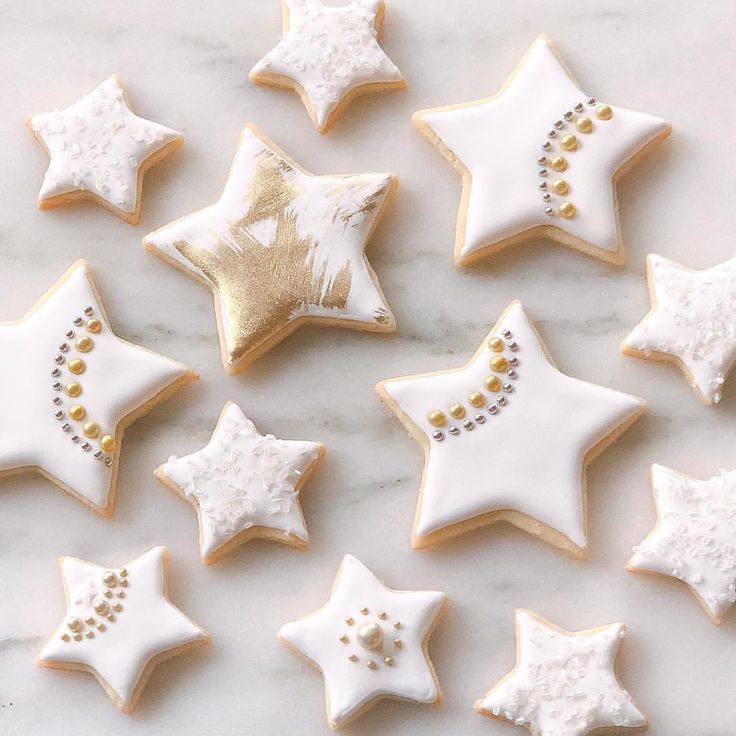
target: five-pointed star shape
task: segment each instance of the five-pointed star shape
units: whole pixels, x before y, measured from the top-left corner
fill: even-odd
[[[299,546],[307,546],[308,534],[298,499],[299,491],[324,454],[322,443],[277,439],[271,435],[262,435],[236,404],[229,402],[225,406],[209,443],[199,451],[180,458],[173,457],[156,469],[155,474],[160,481],[179,494],[196,508],[199,521],[199,535],[201,556],[204,564],[210,564],[251,538],[262,537]]]
[[[185,616],[167,597],[165,575],[168,553],[165,547],[159,545],[121,568],[109,568],[69,557],[61,558],[60,563],[67,608],[66,617],[43,648],[37,660],[38,666],[56,669],[77,669],[93,674],[119,709],[128,714],[133,710],[148,677],[158,663],[193,645],[208,643],[209,635]]]
[[[26,126],[45,147],[50,155],[50,162],[39,194],[38,207],[43,210],[63,206],[72,200],[91,199],[105,206],[124,221],[134,224],[139,220],[142,183],[144,172],[182,144],[183,138],[178,132],[135,115],[128,107],[120,80],[114,74],[69,108],[28,116]]]
[[[670,135],[670,125],[661,119],[609,105],[600,105],[580,91],[555,53],[550,40],[540,35],[497,95],[470,103],[419,111],[412,117],[419,130],[449,159],[462,176],[463,188],[456,232],[455,261],[462,266],[513,244],[540,234],[611,263],[624,262],[614,182],[644,148]],[[562,146],[566,135],[575,135],[576,150],[565,150]],[[591,125],[584,134],[577,128],[582,117]],[[562,160],[555,170],[557,156]]]
[[[186,382],[196,378],[196,374],[181,364],[123,340],[112,333],[85,261],[76,262],[23,319],[17,322],[0,323],[0,352],[4,357],[0,371],[0,404],[5,407],[6,419],[0,423],[0,474],[35,469],[93,510],[105,516],[112,514],[119,455],[124,430],[133,421]],[[82,373],[71,372],[76,361],[83,361]],[[85,415],[74,419],[75,407],[81,407]]]
[[[503,519],[577,556],[583,556],[586,548],[584,466],[642,414],[646,405],[641,399],[567,376],[556,369],[547,354],[546,349],[519,302],[510,304],[474,357],[463,368],[383,381],[376,387],[380,396],[427,451],[412,540],[414,548],[423,548],[467,530]],[[440,430],[431,422],[436,411],[444,417]],[[498,370],[491,367],[499,357],[502,361]]]
[[[236,373],[306,322],[319,322],[378,332],[393,332],[396,325],[363,250],[396,182],[392,174],[370,174],[350,176],[313,176],[282,154],[254,127],[246,125],[222,196],[215,204],[176,221],[144,237],[143,246],[210,285],[214,292],[223,363],[227,373]]]
[[[626,727],[639,728],[646,726],[646,719],[617,680],[614,668],[614,661],[620,642],[625,637],[625,626],[619,623],[579,632],[569,632],[559,628],[531,611],[519,610],[516,615],[517,661],[515,669],[475,704],[475,710],[483,715],[511,721],[518,726],[524,726],[535,736],[584,736],[599,729]]]
[[[647,274],[651,305],[650,311],[625,339],[621,347],[623,353],[637,357],[656,360],[674,360],[680,364],[696,394],[706,404],[713,405],[720,401],[723,384],[736,359],[736,257],[709,268],[697,271],[651,253],[647,258]]]
[[[252,83],[292,89],[299,94],[316,128],[322,133],[327,132],[343,108],[355,97],[364,93],[406,88],[406,83],[400,71],[379,45],[377,39],[383,19],[385,6],[383,0],[352,0],[342,5],[327,5],[321,0],[283,0],[283,33],[277,45],[251,69],[249,78]]]
[[[387,588],[369,569],[353,556],[347,554],[343,559],[329,599],[325,606],[297,621],[283,625],[277,636],[304,656],[322,672],[326,690],[327,719],[331,728],[340,728],[381,698],[397,698],[423,703],[434,703],[441,697],[435,673],[427,652],[428,640],[446,596],[444,593],[431,591],[398,591]]]
[[[675,577],[688,585],[714,623],[720,624],[724,615],[736,600],[736,471],[723,472],[706,481],[698,480],[655,463],[651,468],[651,482],[657,510],[657,524],[644,541],[637,547],[626,568],[631,571],[656,573]]]

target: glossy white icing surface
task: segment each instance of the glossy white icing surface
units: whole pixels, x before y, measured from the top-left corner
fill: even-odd
[[[424,649],[425,640],[445,598],[445,593],[430,591],[398,591],[387,588],[369,569],[353,556],[347,554],[343,560],[329,600],[324,607],[297,621],[285,624],[279,630],[278,636],[310,660],[321,670],[325,682],[328,720],[332,727],[339,727],[375,699],[386,696],[426,703],[437,701],[439,692],[432,668]],[[378,645],[369,648],[360,643],[365,624],[380,632]]]

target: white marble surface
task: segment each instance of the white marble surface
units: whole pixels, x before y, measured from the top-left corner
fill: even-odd
[[[396,703],[378,706],[347,730],[347,734],[514,734],[513,726],[481,719],[471,704],[514,664],[513,609],[527,606],[571,629],[623,620],[630,630],[618,663],[622,680],[650,719],[652,736],[727,736],[733,733],[736,611],[716,629],[682,584],[623,572],[630,548],[644,537],[654,521],[646,468],[656,461],[702,478],[735,464],[736,379],[717,411],[700,406],[676,369],[620,356],[617,344],[647,308],[643,255],[652,250],[701,268],[732,254],[736,99],[729,92],[736,56],[731,31],[736,14],[730,2],[530,0],[389,0],[384,46],[409,79],[410,90],[357,100],[326,138],[316,134],[295,95],[252,87],[246,81],[247,70],[274,42],[281,26],[278,0],[95,3],[3,0],[0,14],[0,319],[18,318],[77,257],[89,258],[114,326],[121,335],[191,364],[203,378],[133,426],[126,436],[115,517],[103,521],[38,476],[24,475],[0,481],[0,732],[7,735],[325,734],[321,677],[275,641],[277,627],[323,603],[343,552],[356,554],[391,585],[445,590],[452,601],[430,647],[446,697],[437,709]],[[472,353],[502,308],[513,298],[522,298],[563,371],[646,397],[651,412],[588,469],[590,558],[578,563],[509,526],[486,527],[427,552],[412,552],[409,535],[422,463],[421,451],[377,401],[372,384],[385,377],[458,365]],[[300,330],[239,378],[226,377],[220,365],[211,293],[142,250],[140,236],[215,199],[221,190],[242,124],[252,120],[308,169],[322,173],[394,170],[402,182],[394,205],[375,234],[370,256],[399,322],[394,338],[314,327]],[[628,261],[618,270],[540,240],[462,272],[451,261],[459,179],[409,124],[412,110],[476,98],[495,91],[539,31],[552,37],[584,88],[600,98],[671,119],[674,136],[622,182],[620,196]],[[65,609],[55,559],[64,553],[116,565],[160,542],[170,547],[172,599],[213,634],[212,646],[167,662],[155,672],[132,718],[118,713],[91,676],[36,669],[33,658]],[[194,511],[153,479],[152,469],[172,452],[183,454],[204,444],[226,399],[239,401],[261,429],[286,437],[322,440],[329,454],[302,496],[313,545],[304,552],[263,542],[252,543],[209,569],[199,565]],[[71,103],[112,72],[120,73],[136,112],[185,132],[186,145],[147,175],[141,224],[132,228],[92,204],[43,213],[34,208],[47,157],[22,126],[25,114]]]

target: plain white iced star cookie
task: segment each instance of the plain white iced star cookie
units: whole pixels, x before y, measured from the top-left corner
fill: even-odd
[[[317,176],[309,174],[282,153],[253,126],[245,127],[222,197],[215,204],[160,228],[143,239],[144,247],[212,287],[215,298],[223,364],[228,373],[237,373],[302,324],[313,322],[376,332],[394,332],[395,322],[363,250],[397,181],[392,174],[369,174],[349,176]]]
[[[121,568],[109,568],[69,557],[61,558],[60,563],[67,608],[66,617],[43,648],[37,660],[39,667],[80,670],[93,674],[119,709],[128,714],[133,710],[148,677],[156,665],[194,645],[209,642],[209,635],[185,616],[167,597],[165,575],[168,554],[165,547],[159,545]]]
[[[698,599],[713,622],[718,625],[736,599],[736,471],[723,472],[706,481],[700,481],[655,463],[651,468],[651,482],[657,510],[657,524],[645,540],[636,548],[627,568],[631,571],[657,573],[674,577],[686,583]]]
[[[283,34],[278,44],[252,68],[248,78],[254,83],[291,89],[299,94],[314,124],[321,133],[326,133],[341,112],[357,95],[407,87],[400,71],[384,52],[377,40],[385,10],[384,0],[350,0],[344,5],[328,5],[320,0],[282,0]]]
[[[160,481],[179,494],[196,508],[199,520],[201,557],[204,564],[210,564],[251,538],[263,537],[298,546],[307,546],[308,534],[298,499],[299,491],[324,453],[324,446],[317,442],[281,440],[271,435],[262,435],[236,404],[227,402],[209,443],[201,450],[180,458],[174,457],[156,469],[155,474]]]
[[[464,181],[456,231],[455,261],[462,266],[525,239],[542,235],[605,261],[620,264],[624,259],[614,184],[643,149],[669,135],[671,126],[661,119],[598,102],[582,93],[556,54],[550,39],[540,35],[496,96],[474,102],[420,111],[413,118],[418,129],[449,159]]]
[[[528,729],[533,736],[584,736],[600,729],[646,727],[646,719],[617,680],[614,668],[614,662],[620,642],[625,637],[625,626],[619,623],[579,632],[564,631],[531,611],[519,610],[516,615],[517,659],[516,668],[475,704],[475,710],[483,715],[506,720]]]
[[[347,554],[343,559],[329,599],[325,606],[298,621],[283,625],[277,636],[304,656],[323,673],[328,721],[331,728],[340,728],[381,698],[397,698],[423,703],[435,703],[441,697],[435,673],[427,652],[428,640],[446,596],[442,592],[426,591],[398,591],[386,588],[369,569],[353,556]]]
[[[535,329],[519,302],[510,304],[476,354],[463,368],[383,381],[376,387],[379,395],[425,449],[426,458],[412,538],[414,548],[422,548],[476,527],[505,520],[576,556],[583,556],[586,548],[584,466],[642,414],[646,404],[639,398],[569,377],[556,369]]]
[[[651,253],[647,258],[647,274],[651,306],[650,312],[628,335],[622,345],[622,352],[635,357],[657,360],[671,360],[679,363],[698,397],[708,405],[720,402],[722,386],[736,358],[736,257],[707,269],[696,271],[657,255]]]
[[[0,352],[4,357],[0,373],[0,401],[8,419],[0,424],[0,474],[35,469],[96,512],[105,515],[112,514],[120,448],[125,427],[180,386],[197,376],[186,366],[120,339],[111,330],[85,261],[77,261],[21,321],[0,324]]]
[[[113,74],[86,96],[66,109],[32,115],[26,119],[27,127],[49,152],[50,162],[39,193],[38,209],[55,208],[80,199],[91,199],[102,204],[123,220],[134,225],[139,220],[142,183],[144,172],[182,144],[183,138],[178,132],[135,115],[128,107],[120,80]]]

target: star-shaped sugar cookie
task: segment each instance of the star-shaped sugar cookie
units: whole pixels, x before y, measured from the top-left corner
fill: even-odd
[[[646,405],[641,399],[570,377],[558,371],[519,302],[510,304],[474,357],[463,368],[383,381],[376,387],[379,395],[425,449],[426,460],[412,537],[413,546],[420,549],[473,528],[503,520],[539,536],[575,556],[584,556],[586,546],[584,469],[588,462],[610,443],[642,414]]]
[[[135,115],[129,108],[120,80],[113,74],[87,95],[66,109],[32,115],[26,119],[26,126],[48,151],[50,160],[38,198],[39,210],[54,208],[82,199],[90,199],[101,204],[125,221],[134,224],[139,220],[142,183],[144,172],[182,144],[183,138],[178,132]]]
[[[530,731],[533,736],[581,736],[602,730],[646,727],[646,720],[617,679],[614,668],[614,661],[621,641],[625,635],[625,626],[619,623],[579,632],[566,632],[533,612],[521,610],[516,613],[517,661],[515,668],[475,704],[475,710],[482,715],[509,721]]]
[[[446,597],[444,593],[431,591],[398,591],[387,588],[369,569],[353,556],[347,554],[343,559],[328,602],[320,609],[297,621],[283,625],[277,636],[304,656],[321,671],[324,679],[328,722],[331,728],[340,728],[359,715],[380,698],[393,698],[425,703],[435,703],[441,696],[435,673],[427,652],[428,640]]]
[[[278,44],[252,68],[248,77],[252,83],[291,89],[299,94],[316,128],[325,134],[344,108],[359,94],[406,88],[406,83],[400,71],[380,47],[377,38],[383,21],[385,6],[383,0],[353,0],[340,4],[327,4],[321,0],[282,0],[283,32]]]
[[[675,577],[688,585],[714,623],[719,624],[736,599],[736,471],[723,472],[706,481],[697,480],[655,463],[651,468],[651,482],[657,510],[657,524],[645,540],[637,547],[627,567],[630,571],[655,573]]]
[[[631,356],[655,360],[670,360],[680,364],[697,396],[709,406],[720,402],[723,384],[736,359],[736,257],[709,268],[697,271],[652,253],[647,258],[647,274],[651,305],[650,313],[631,331],[622,344],[622,352]]]
[[[196,378],[196,374],[181,364],[120,339],[112,332],[85,261],[77,261],[25,317],[18,322],[0,323],[0,352],[4,357],[0,370],[0,403],[4,408],[6,419],[0,423],[0,475],[33,468],[93,510],[107,516],[112,513],[119,456],[124,430],[129,424],[182,385]]]
[[[185,616],[167,597],[165,572],[168,556],[166,548],[159,545],[123,567],[109,568],[69,557],[60,560],[62,578],[67,605],[66,617],[43,648],[37,660],[39,666],[55,669],[80,670],[93,674],[119,709],[128,714],[133,710],[149,675],[158,663],[195,645],[207,643],[210,635]]]
[[[224,192],[215,204],[182,218],[144,237],[144,247],[208,284],[214,290],[223,363],[227,372],[237,373],[303,323],[318,322],[377,332],[393,332],[396,325],[363,250],[396,182],[392,174],[370,174],[350,176],[314,176],[299,168],[252,126],[245,127]]]
[[[172,457],[155,471],[156,477],[194,506],[198,514],[201,558],[204,564],[210,564],[251,538],[262,537],[298,546],[307,546],[308,534],[298,499],[299,491],[325,452],[322,443],[277,439],[271,435],[262,435],[236,404],[227,402],[209,443],[200,450],[184,457]]]
[[[414,114],[415,125],[434,144],[462,176],[463,187],[456,232],[455,261],[462,266],[521,241],[541,235],[608,262],[619,264],[624,261],[615,188],[616,180],[644,149],[670,134],[670,124],[658,118],[602,103],[582,93],[563,65],[548,38],[540,35],[496,96],[469,103],[420,111]]]

